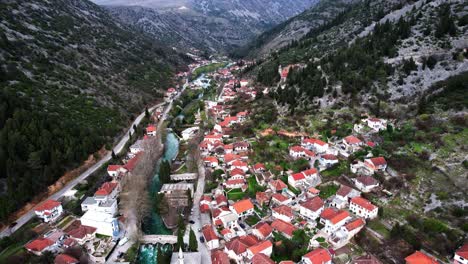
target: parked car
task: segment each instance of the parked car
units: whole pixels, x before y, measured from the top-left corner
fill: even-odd
[[[203,236],[200,236],[200,242],[204,243],[204,241],[205,241]]]
[[[120,246],[122,246],[127,243],[129,239],[126,237],[125,237],[121,239],[118,244]]]
[[[190,224],[194,224],[195,222],[192,220],[189,221]]]

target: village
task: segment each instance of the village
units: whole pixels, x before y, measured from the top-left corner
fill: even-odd
[[[364,228],[378,240],[382,236],[375,221],[382,215],[382,206],[394,194],[381,183],[396,174],[395,169],[388,166],[385,156],[374,156],[371,150],[381,142],[374,141],[375,135],[394,126],[392,121],[363,114],[361,122],[353,126],[352,133],[343,137],[333,136],[323,139],[320,131],[312,135],[304,132],[267,127],[261,131],[244,132],[241,127],[250,117],[252,109],[242,107],[267,92],[256,89],[250,80],[237,78],[236,74],[249,65],[247,61],[241,64],[204,60],[196,57],[196,63],[190,65],[190,71],[176,74],[182,84],[186,80],[187,85],[167,89],[165,96],[166,106],[187,91],[205,90],[215,81],[210,99],[203,99],[203,108],[198,110],[194,122],[184,127],[180,134],[181,145],[196,140],[196,172],[181,169],[184,165],[171,170],[170,181],[164,183],[158,193],[162,195],[168,210],[162,217],[167,228],[174,230],[179,226],[178,220],[179,214],[187,225],[183,240],[188,241],[189,231],[195,231],[198,242],[198,252],[190,252],[184,244],[175,249],[170,263],[211,263],[215,264],[244,263],[262,264],[269,263],[289,264],[382,263],[375,256],[364,251],[353,240]],[[134,140],[122,158],[122,163],[109,164],[106,169],[108,181],[103,182],[93,195],[82,197],[83,192],[78,187],[65,196],[79,197],[82,216],[78,216],[66,210],[61,201],[48,200],[34,208],[36,216],[44,223],[35,228],[41,235],[25,244],[24,249],[37,256],[53,251],[56,263],[80,263],[66,251],[76,246],[84,248],[91,263],[127,263],[126,253],[134,243],[126,232],[126,219],[119,206],[122,179],[131,180],[133,172],[150,139],[163,132],[157,129],[170,110],[162,106],[151,112],[142,137]],[[286,143],[287,152],[281,155],[283,162],[291,165],[286,169],[273,160],[263,159],[259,141],[267,141],[270,145]],[[442,262],[427,252],[416,251],[405,258],[406,264],[438,263]],[[468,244],[456,251],[453,262],[459,264],[468,264]],[[342,178],[328,177],[345,169],[351,173]],[[289,68],[280,68],[281,82],[286,81]],[[208,66],[206,72],[196,74],[196,80],[189,80],[197,69]],[[358,152],[360,157],[348,163],[349,157],[355,157]],[[276,143],[272,138],[281,138],[281,143]],[[394,224],[382,221],[380,225]],[[218,68],[210,69],[215,63]]]

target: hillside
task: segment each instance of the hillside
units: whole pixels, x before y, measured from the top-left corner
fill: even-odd
[[[174,70],[183,68],[184,59],[170,50],[157,46],[144,36],[133,33],[125,27],[118,24],[102,9],[89,1],[56,0],[46,1],[3,1],[0,5],[0,67],[0,183],[7,186],[0,196],[0,221],[61,176],[66,170],[79,164],[89,155],[112,141],[135,113],[141,112],[144,106],[159,100],[164,89],[171,85]]]
[[[171,4],[157,1],[144,1],[136,3],[127,3],[117,0],[102,1],[96,0],[97,4],[105,4],[112,15],[125,23],[151,35],[159,41],[185,50],[192,47],[211,52],[229,52],[234,48],[241,47],[260,33],[278,24],[314,5],[318,0],[282,1],[250,0],[244,1],[235,1],[231,0],[217,1],[198,0],[186,1],[176,1]]]

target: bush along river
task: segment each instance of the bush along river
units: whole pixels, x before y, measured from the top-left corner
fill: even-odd
[[[155,170],[156,172],[152,180],[150,191],[151,200],[154,201],[154,198],[161,188],[162,186],[159,177],[159,168],[162,160],[171,161],[176,158],[179,150],[179,141],[174,133],[171,132],[166,135],[165,148],[163,157],[157,162]],[[149,245],[142,245],[139,252],[138,263],[143,264],[157,264],[157,254],[159,250],[166,252],[172,252],[172,245],[160,245],[162,244],[153,245],[147,244]],[[153,210],[144,222],[142,229],[145,234],[172,234],[171,230],[167,229],[162,221],[162,217]]]

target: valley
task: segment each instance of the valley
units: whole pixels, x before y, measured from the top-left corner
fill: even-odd
[[[20,1],[12,0],[0,4],[0,157],[0,218],[3,228],[0,234],[0,263],[137,263],[342,264],[376,263],[381,264],[464,263],[468,257],[468,196],[464,190],[468,179],[467,150],[468,132],[468,5],[462,0],[333,0],[268,1],[264,0],[192,0],[170,1],[147,0]],[[60,177],[92,159],[95,164],[63,183]]]

